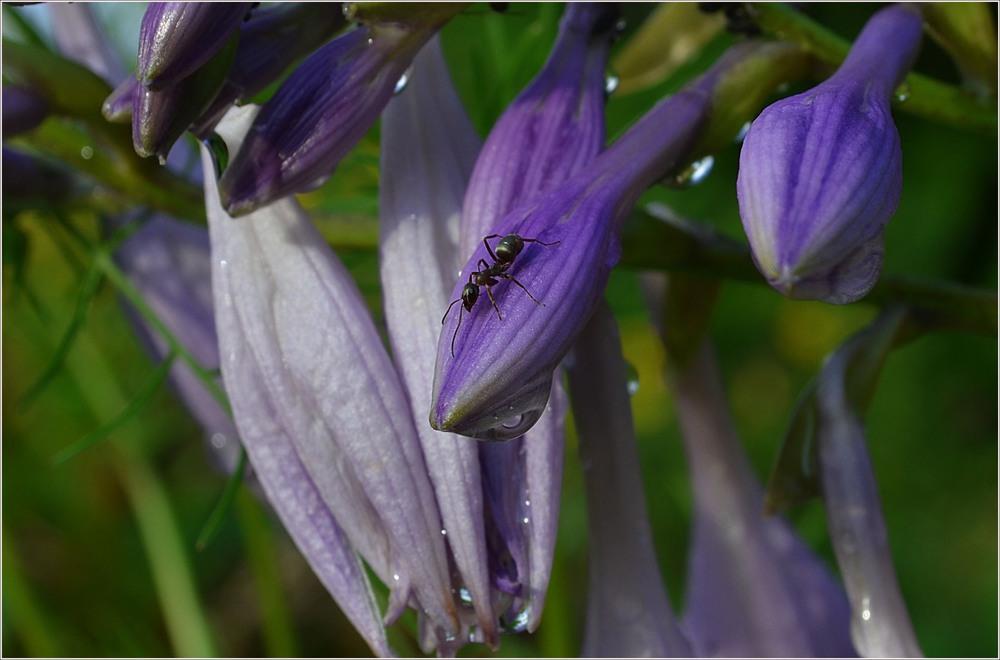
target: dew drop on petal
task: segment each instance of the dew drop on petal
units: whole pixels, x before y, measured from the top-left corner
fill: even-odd
[[[894,101],[898,103],[902,103],[908,100],[912,91],[909,83],[903,82],[895,91],[893,97]]]
[[[714,156],[708,155],[690,164],[674,177],[672,181],[666,182],[674,187],[681,188],[689,188],[697,185],[703,181],[710,173],[714,165]]]
[[[89,146],[82,146],[80,153],[81,157],[85,160],[90,160],[93,156],[93,148]]]
[[[634,365],[630,362],[626,360],[626,388],[629,396],[635,396],[639,390],[640,384],[638,371]]]
[[[734,139],[734,143],[740,144],[742,143],[749,131],[751,126],[751,122],[747,120],[741,127]]]
[[[615,92],[619,86],[620,82],[620,78],[615,74],[610,72],[606,75],[604,91],[606,97],[609,96]]]
[[[412,72],[412,66],[403,73],[397,81],[392,94],[397,95],[403,92],[406,88],[409,82]]]

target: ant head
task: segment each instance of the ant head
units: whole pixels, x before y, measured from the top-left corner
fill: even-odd
[[[478,286],[472,283],[468,283],[462,288],[461,299],[466,311],[471,311],[479,296],[480,290]]]
[[[497,244],[495,248],[495,253],[497,258],[500,262],[507,263],[513,262],[516,257],[520,254],[524,247],[524,240],[517,234],[508,234],[502,238]]]

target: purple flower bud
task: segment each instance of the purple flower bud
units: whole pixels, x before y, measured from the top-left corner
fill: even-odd
[[[2,96],[2,132],[3,138],[8,138],[21,133],[29,131],[41,124],[49,113],[49,105],[46,99],[28,88],[12,85],[4,85]]]
[[[505,214],[534,195],[561,182],[595,157],[604,147],[605,79],[608,53],[618,14],[615,6],[604,3],[567,4],[555,44],[542,70],[505,110],[490,132],[470,180],[463,207],[459,250],[464,256],[475,250]]]
[[[134,77],[129,77],[122,82],[103,102],[101,111],[104,118],[108,121],[114,123],[130,123],[133,115],[133,107],[136,102],[136,96],[146,91]]]
[[[523,433],[539,418],[548,397],[553,372],[599,302],[612,267],[620,257],[619,233],[623,220],[642,191],[682,161],[693,142],[709,108],[709,93],[698,82],[660,103],[605,152],[557,188],[532,199],[506,215],[494,226],[495,233],[531,239],[513,261],[496,260],[494,250],[481,243],[465,266],[451,296],[460,303],[446,317],[439,345],[430,423],[436,428],[488,440],[507,440]],[[477,307],[467,293],[472,287],[482,300]]]
[[[262,108],[241,149],[235,156],[219,182],[225,208],[233,215],[246,214],[261,205],[293,193],[311,189],[330,176],[339,161],[363,136],[374,123],[419,49],[440,27],[442,22],[412,26],[399,24],[358,27],[317,50],[300,65]]]
[[[862,31],[845,61],[833,76],[808,92],[781,100],[766,108],[753,123],[743,143],[737,185],[740,213],[757,267],[775,289],[793,299],[819,299],[839,305],[860,299],[875,285],[883,260],[883,229],[897,208],[901,190],[901,154],[898,134],[890,113],[891,95],[912,64],[921,41],[922,21],[918,8],[896,4],[875,14]]]
[[[248,100],[273,82],[295,61],[313,50],[346,25],[341,3],[289,3],[264,7],[254,11],[241,27],[237,52],[227,80],[209,108],[192,129],[193,134],[205,136],[234,102]]]
[[[140,84],[133,94],[132,127],[134,148],[140,156],[147,157],[155,155],[164,163],[173,145],[184,133],[194,120],[201,116],[215,97],[229,70],[236,52],[237,38],[235,34],[230,41],[199,69],[176,84],[156,89],[155,90]],[[106,106],[112,101],[120,102],[113,93],[105,102]]]
[[[242,22],[254,3],[182,2],[154,2],[149,5],[142,19],[138,55],[137,78],[145,87],[156,90],[175,85],[202,67],[223,47]]]

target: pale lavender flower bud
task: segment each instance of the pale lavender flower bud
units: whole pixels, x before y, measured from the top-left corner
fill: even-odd
[[[899,334],[906,315],[903,308],[887,308],[872,325],[850,338],[827,359],[819,376],[815,393],[816,431],[820,478],[830,537],[851,603],[851,634],[858,652],[864,657],[918,657],[922,655],[899,585],[894,566],[874,472],[865,439],[865,430],[858,408],[874,389],[874,380],[887,353]]]
[[[763,491],[745,454],[740,450],[740,441],[726,403],[724,388],[711,346],[705,342],[690,362],[672,378],[694,497],[692,538],[689,553],[684,624],[696,656],[725,657],[853,657],[856,653],[850,639],[850,612],[845,592],[823,564],[780,517],[762,517]]]
[[[145,87],[156,90],[175,85],[202,67],[224,46],[246,17],[254,3],[224,2],[153,2],[146,10],[141,23],[138,54],[137,78]]]
[[[479,139],[450,80],[436,37],[416,56],[407,90],[393,98],[382,115],[379,203],[379,259],[387,328],[393,353],[414,412],[421,411],[414,422],[446,530],[446,541],[454,558],[456,591],[464,590],[474,610],[471,617],[461,608],[463,630],[456,636],[456,646],[465,642],[476,625],[484,642],[496,646],[499,635],[491,600],[479,459],[475,441],[430,429],[423,412],[430,397],[429,373],[433,370],[434,350],[440,328],[440,308],[445,304],[454,264],[462,196],[479,147]],[[410,165],[418,157],[426,166],[415,168]]]
[[[566,363],[578,432],[588,512],[588,585],[586,622],[582,653],[583,657],[686,657],[692,652],[676,620],[659,568],[646,507],[626,380],[626,369],[615,319],[605,302],[598,308],[579,337]]]
[[[208,231],[202,227],[158,215],[150,219],[118,248],[114,258],[149,307],[177,340],[204,369],[217,370],[220,364],[211,285],[211,263]],[[179,397],[203,428],[214,456],[220,457],[224,469],[229,472],[235,467],[240,451],[238,436],[230,416],[188,364],[178,358],[171,368],[170,377]],[[170,352],[170,346],[160,332],[130,307],[130,315],[140,337],[157,359],[162,359]]]
[[[862,31],[844,62],[833,76],[808,92],[781,100],[766,108],[753,123],[742,145],[737,186],[740,213],[756,264],[771,286],[788,297],[841,304],[852,302],[866,295],[877,281],[883,261],[884,228],[898,206],[902,183],[902,164],[898,134],[889,111],[892,94],[911,66],[921,43],[922,19],[917,7],[896,4],[876,13]]]
[[[2,95],[2,136],[6,138],[29,131],[41,124],[49,114],[49,103],[44,97],[27,88],[15,85],[4,85]]]
[[[289,464],[305,473],[305,483],[316,487],[306,511],[328,510],[353,546],[391,590],[386,621],[393,621],[412,603],[444,640],[459,630],[458,616],[450,587],[447,558],[440,518],[403,389],[357,287],[295,200],[281,200],[244,219],[235,220],[223,211],[214,181],[206,181],[206,204],[213,249],[213,279],[223,376],[241,438],[266,493],[310,562],[317,561],[316,548],[304,545],[301,539],[312,533],[313,518],[296,514],[303,508],[284,480]],[[371,599],[359,598],[358,583],[352,576],[347,594],[331,588],[331,592],[377,653],[385,652],[384,633],[371,637]],[[233,121],[223,121],[218,128],[235,152],[257,109],[249,106],[232,113]],[[332,569],[345,572],[351,567],[337,564]]]
[[[271,201],[293,193],[311,189],[328,178],[340,160],[368,132],[389,100],[416,53],[441,26],[446,19],[414,25],[389,24],[359,27],[339,37],[310,55],[292,74],[263,107],[240,151],[235,156],[220,181],[223,204],[232,215],[241,215]]]
[[[51,3],[46,6],[51,15],[53,34],[60,51],[68,58],[78,62],[100,76],[111,85],[115,85],[129,76],[120,58],[114,53],[111,44],[95,19],[89,4],[83,3]]]

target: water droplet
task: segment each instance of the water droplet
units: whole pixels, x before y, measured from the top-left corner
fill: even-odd
[[[638,370],[636,368],[631,362],[626,361],[626,388],[629,396],[634,396],[639,391],[640,383]]]
[[[93,156],[93,148],[89,146],[85,146],[81,148],[80,156],[85,160],[90,160]]]
[[[529,524],[530,524],[530,518],[526,517],[525,516],[522,520],[522,523],[526,525]]]
[[[369,45],[373,45],[374,43],[374,39],[371,37],[370,36],[367,40],[367,44]]]
[[[750,129],[751,123],[750,121],[746,121],[741,127],[734,139],[734,142],[738,144],[742,143]]]
[[[867,621],[871,618],[871,613],[869,609],[865,609],[861,612],[861,616],[862,620]]]
[[[908,100],[912,92],[910,85],[906,81],[897,87],[894,93],[894,100],[898,103],[902,103]]]
[[[620,83],[620,78],[615,74],[610,72],[606,75],[604,91],[606,97],[614,93],[617,89]]]
[[[524,505],[525,507],[529,507],[531,506],[531,502],[530,499],[525,499],[524,501]]]
[[[529,608],[525,607],[518,612],[512,619],[506,619],[506,616],[501,623],[504,630],[508,632],[517,633],[524,632],[527,627],[529,619]]]
[[[524,415],[515,415],[515,416],[505,419],[502,424],[503,427],[509,429],[514,429],[518,427],[522,422]]]
[[[625,31],[627,27],[627,23],[624,19],[620,19],[615,26],[615,32],[619,35]]]
[[[403,92],[406,88],[409,82],[409,80],[412,74],[412,66],[403,73],[397,81],[394,89],[393,94],[397,95]]]
[[[471,593],[466,587],[461,587],[458,591],[458,596],[460,601],[463,605],[471,607],[473,604]]]
[[[448,535],[447,534],[447,530],[443,528],[441,530],[441,534],[444,536]]]
[[[227,444],[228,440],[225,434],[221,433],[214,433],[211,438],[211,445],[216,449],[222,449]]]
[[[675,187],[682,188],[689,188],[697,185],[703,181],[710,173],[714,165],[714,156],[708,155],[690,164],[676,176],[670,184]]]

